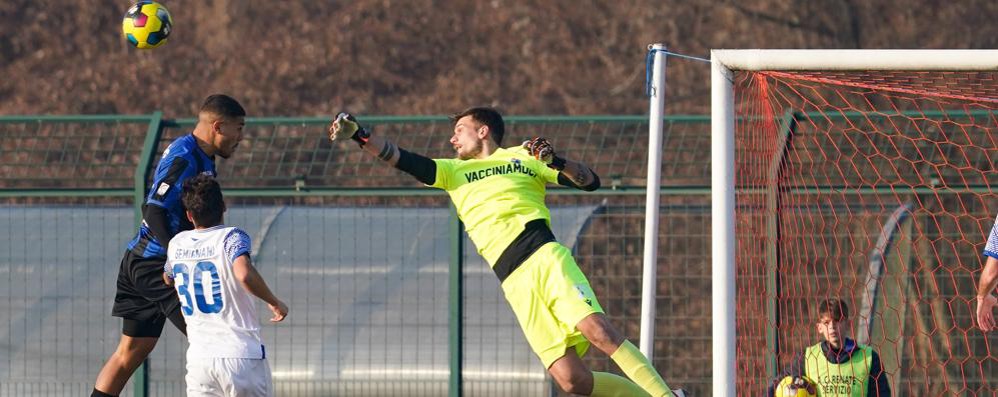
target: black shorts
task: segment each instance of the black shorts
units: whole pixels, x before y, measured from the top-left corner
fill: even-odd
[[[163,281],[165,258],[144,258],[135,254],[127,249],[121,262],[117,283],[117,290],[111,316],[126,318],[126,325],[122,332],[129,336],[158,337],[167,318],[178,313],[180,309],[180,303],[174,288]],[[135,329],[141,330],[136,333]]]

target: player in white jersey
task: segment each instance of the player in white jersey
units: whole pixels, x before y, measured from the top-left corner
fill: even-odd
[[[994,292],[998,283],[998,218],[997,216],[994,225],[986,242],[983,254],[987,259],[979,281],[977,292],[977,307],[976,314],[979,328],[986,332],[992,330],[995,326],[995,322],[993,314],[993,309],[998,302],[998,298],[995,297]]]
[[[253,297],[258,297],[267,303],[273,314],[272,322],[282,321],[288,313],[288,307],[272,294],[266,283],[252,265],[250,257],[250,237],[238,228],[223,225],[224,202],[219,184],[211,177],[203,175],[187,180],[183,185],[182,200],[187,216],[196,229],[177,234],[170,242],[164,273],[164,280],[176,288],[187,325],[189,347],[187,353],[187,372],[186,379],[188,396],[214,396],[239,397],[273,396],[273,390],[270,370],[266,360],[266,351],[259,333],[260,326]]]

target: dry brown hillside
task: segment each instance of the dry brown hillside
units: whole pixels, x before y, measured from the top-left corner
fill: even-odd
[[[253,115],[328,115],[344,108],[364,114],[446,114],[471,104],[495,104],[511,114],[642,114],[648,110],[643,94],[645,45],[663,41],[674,51],[706,57],[710,48],[994,48],[998,42],[998,2],[991,0],[897,2],[890,0],[598,1],[562,0],[258,1],[164,1],[175,19],[175,31],[165,47],[148,51],[131,50],[120,36],[119,23],[129,1],[63,0],[4,0],[0,8],[0,114],[146,113],[160,108],[169,117],[188,117],[204,95],[225,91],[241,99]],[[669,113],[706,112],[708,87],[707,65],[674,58],[668,74]]]

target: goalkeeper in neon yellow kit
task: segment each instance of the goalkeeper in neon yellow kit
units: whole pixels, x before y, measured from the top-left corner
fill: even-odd
[[[597,189],[600,184],[598,176],[584,164],[558,156],[547,139],[535,138],[516,147],[500,148],[504,132],[502,116],[492,108],[479,107],[469,109],[452,117],[454,128],[450,141],[458,157],[453,159],[431,159],[409,152],[361,127],[352,116],[340,113],[329,128],[330,139],[353,139],[365,151],[411,175],[424,184],[447,191],[479,252],[492,267],[530,345],[561,389],[569,393],[591,396],[686,396],[682,390],[671,391],[646,357],[607,320],[586,278],[575,262],[568,248],[558,243],[550,228],[550,213],[544,202],[546,184],[552,183],[589,191]],[[631,380],[608,373],[590,371],[581,359],[591,344],[609,355]]]

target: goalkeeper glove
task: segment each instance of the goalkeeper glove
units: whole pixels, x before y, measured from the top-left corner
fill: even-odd
[[[369,132],[365,128],[361,126],[353,116],[344,112],[342,112],[337,115],[329,129],[329,136],[331,140],[343,139],[348,137],[357,142],[360,146],[364,146],[367,142],[370,136]]]
[[[817,388],[813,381],[808,378],[802,376],[800,377],[794,377],[792,382],[789,388],[791,390],[806,390],[808,395],[815,395]]]
[[[552,145],[544,138],[536,137],[522,143],[522,146],[527,149],[529,154],[538,160],[542,161],[550,168],[560,171],[564,169],[566,161],[555,153]]]

